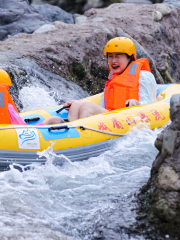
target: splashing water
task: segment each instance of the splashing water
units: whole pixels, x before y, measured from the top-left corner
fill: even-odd
[[[54,99],[52,95],[51,97],[48,92],[44,89],[39,87],[31,86],[29,87],[24,87],[20,90],[20,94],[19,97],[23,105],[23,111],[28,111],[30,110],[39,109],[47,107],[54,106],[58,105]]]
[[[41,239],[46,240],[95,240],[99,239],[108,240],[126,239],[137,240],[141,240],[145,238],[131,234],[131,229],[136,221],[136,206],[134,194],[138,192],[140,187],[146,183],[149,177],[152,163],[158,153],[153,144],[157,136],[162,129],[151,130],[147,128],[139,130],[135,128],[127,136],[117,139],[115,143],[111,149],[98,157],[94,157],[82,162],[77,162],[73,163],[63,155],[58,156],[52,151],[52,147],[38,153],[37,157],[45,156],[48,162],[43,166],[33,165],[33,169],[26,172],[22,166],[22,172],[18,172],[12,165],[9,171],[0,173],[0,239],[4,240],[8,239],[13,240],[37,240]],[[25,87],[20,91],[20,96],[24,106],[24,111],[31,109],[36,109],[44,107],[56,105],[54,98],[50,96],[46,90],[35,86]],[[53,162],[55,158],[62,160],[62,166],[54,166]]]
[[[135,209],[137,204],[132,201],[135,199],[134,194],[138,192],[139,188],[146,183],[149,177],[151,165],[157,154],[154,144],[155,139],[160,131],[160,129],[152,130],[148,129],[135,130],[125,137],[117,139],[114,147],[100,156],[91,158],[86,161],[73,163],[63,156],[58,156],[49,148],[38,155],[47,157],[47,164],[43,166],[34,166],[33,170],[20,172],[12,167],[10,171],[6,172],[0,173],[0,208],[1,212],[0,221],[0,239],[7,239],[3,236],[9,237],[9,239],[61,239],[61,232],[67,235],[73,236],[73,239],[124,239],[144,239],[139,236],[129,236],[130,229],[135,223],[136,213]],[[61,167],[52,165],[53,159],[58,157],[64,159],[64,163]]]

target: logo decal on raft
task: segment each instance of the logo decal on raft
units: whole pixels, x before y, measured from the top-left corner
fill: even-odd
[[[156,121],[161,120],[165,120],[166,119],[163,114],[158,112],[157,110],[153,109],[151,110],[150,110],[155,117],[155,119]]]
[[[114,119],[111,119],[113,123],[113,128],[117,128],[116,127],[119,129],[124,129],[124,128],[120,121],[119,122],[116,118],[112,118]]]
[[[34,131],[30,131],[28,128],[27,130],[23,130],[23,133],[19,135],[19,138],[23,140],[22,143],[22,144],[26,142],[26,141],[30,141],[35,139],[37,136]]]
[[[17,136],[18,140],[18,143],[19,149],[40,149],[40,142],[38,133],[37,129],[33,128],[29,129],[28,128],[24,128],[22,129],[16,129]]]
[[[103,122],[99,122],[98,129],[103,131],[107,131],[108,129],[111,133],[112,132]]]

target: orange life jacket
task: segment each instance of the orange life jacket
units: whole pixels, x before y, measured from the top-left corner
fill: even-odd
[[[132,62],[125,70],[122,74],[112,74],[110,73],[109,81],[105,84],[104,96],[105,108],[108,110],[113,110],[126,107],[125,102],[130,99],[134,99],[139,100],[139,78],[140,72],[141,70],[145,70],[151,72],[151,71],[148,59],[144,58],[142,58]]]
[[[8,111],[8,103],[11,103],[14,107],[17,112],[18,112],[18,111],[8,91],[9,87],[7,84],[0,84],[0,124],[11,124],[10,119],[10,117]]]

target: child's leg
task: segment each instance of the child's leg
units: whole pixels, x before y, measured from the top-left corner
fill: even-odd
[[[50,117],[46,119],[43,121],[44,125],[48,125],[55,124],[64,123],[64,120],[61,118],[57,116],[53,116],[51,117]]]
[[[71,121],[79,119],[90,116],[101,113],[109,111],[104,108],[94,103],[90,102],[88,102],[74,101],[71,106],[69,112],[68,116],[68,120]]]
[[[94,103],[90,102],[84,102],[81,106],[79,112],[79,118],[83,118],[94,115],[101,113],[103,113],[109,111],[104,108]]]

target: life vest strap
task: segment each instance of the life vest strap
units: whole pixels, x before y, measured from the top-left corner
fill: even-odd
[[[136,63],[131,63],[130,68],[128,74],[133,75],[135,75],[138,64]]]
[[[8,91],[9,87],[8,85],[4,84],[0,84],[0,124],[11,124],[10,118],[8,110],[8,103],[11,103],[14,107],[17,112],[18,114],[18,112],[13,100],[12,99]]]
[[[5,107],[5,103],[4,100],[5,102],[4,92],[0,92],[0,107]]]

